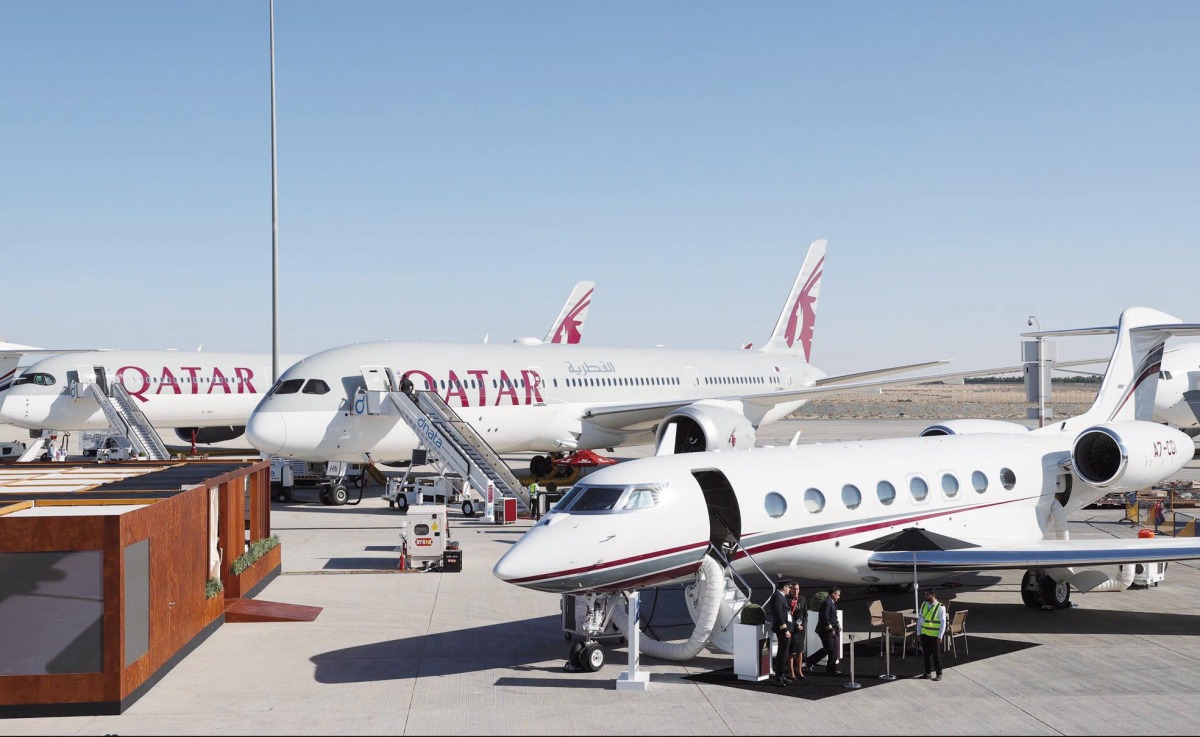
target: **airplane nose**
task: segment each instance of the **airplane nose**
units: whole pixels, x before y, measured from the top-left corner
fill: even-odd
[[[272,454],[277,453],[284,447],[286,440],[286,424],[282,413],[273,411],[255,412],[251,417],[246,428],[246,436],[251,445],[265,453]]]
[[[546,557],[539,552],[531,554],[528,546],[523,546],[519,543],[509,549],[494,566],[493,573],[496,577],[504,581],[518,585],[533,587],[529,585],[538,574],[546,572]]]

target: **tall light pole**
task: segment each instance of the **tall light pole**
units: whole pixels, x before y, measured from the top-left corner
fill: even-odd
[[[1039,388],[1038,396],[1039,400],[1038,423],[1040,428],[1045,426],[1045,403],[1046,387],[1041,386],[1041,381],[1045,378],[1044,371],[1045,360],[1044,351],[1044,337],[1040,335],[1036,338],[1038,346],[1037,352],[1038,362]],[[1042,331],[1040,324],[1036,317],[1031,315],[1027,320],[1031,325],[1036,324],[1038,331]]]
[[[271,123],[271,200],[272,222],[272,384],[279,379],[279,325],[278,308],[279,304],[278,291],[279,276],[278,257],[277,188],[276,146],[276,116],[274,46],[274,23],[273,0],[269,0],[270,32],[270,85]]]

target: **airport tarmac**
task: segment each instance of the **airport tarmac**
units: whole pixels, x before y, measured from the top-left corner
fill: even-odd
[[[849,690],[849,657],[840,678],[816,675],[788,688],[724,685],[722,672],[732,666],[732,656],[712,653],[683,664],[642,657],[651,682],[645,692],[617,691],[613,683],[626,666],[624,648],[610,650],[600,672],[565,673],[566,645],[559,623],[559,597],[508,585],[493,577],[490,569],[531,523],[501,526],[452,514],[451,533],[463,552],[462,573],[398,573],[400,514],[379,498],[380,487],[369,486],[361,504],[337,508],[307,501],[273,505],[272,526],[283,542],[282,572],[257,598],[324,608],[315,622],[223,624],[121,715],[0,720],[0,735],[267,734],[958,734],[1193,734],[1200,692],[1200,565],[1172,562],[1161,585],[1141,590],[1073,596],[1074,609],[1052,612],[1030,609],[1019,601],[1020,572],[1005,573],[983,588],[978,579],[955,577],[950,610],[969,608],[967,652],[945,656],[945,677],[941,683],[914,679],[922,670],[919,655],[893,656],[889,664],[898,680],[881,680],[885,662],[863,642],[855,659],[855,679],[863,687]],[[808,420],[777,423],[759,444],[786,444],[801,429],[801,443],[915,434],[931,422],[923,420]],[[1072,537],[1136,536],[1120,510],[1085,510],[1071,522]],[[846,632],[863,641],[868,630],[868,590],[843,586]],[[884,596],[888,608],[912,607],[912,593]],[[1200,481],[1200,461],[1193,460],[1179,477]],[[647,454],[641,446],[612,454],[619,459]],[[661,629],[684,631],[680,621],[665,621]]]

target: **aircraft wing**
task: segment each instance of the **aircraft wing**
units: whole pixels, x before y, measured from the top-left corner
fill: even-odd
[[[965,540],[978,544],[978,547],[950,550],[873,552],[867,561],[871,570],[905,572],[920,572],[956,572],[1110,565],[1129,563],[1200,559],[1200,538],[1161,538],[1110,538],[1090,540],[1045,540],[1015,544],[1007,542],[994,544],[979,540]]]
[[[1022,365],[941,373],[898,378],[852,381],[856,376],[896,373],[913,368],[897,367],[822,379],[815,385],[792,390],[749,394],[734,394],[711,399],[730,401],[740,401],[764,411],[781,403],[878,389],[887,386],[915,385],[969,377],[1018,372],[1023,370]],[[647,429],[671,411],[694,403],[695,399],[681,399],[672,401],[599,405],[583,412],[583,420],[603,428],[615,431],[634,431]],[[935,361],[911,366],[938,365],[946,361]]]

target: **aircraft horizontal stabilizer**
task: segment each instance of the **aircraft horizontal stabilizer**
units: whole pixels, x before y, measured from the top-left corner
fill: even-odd
[[[978,540],[973,541],[978,547],[953,550],[875,552],[868,559],[868,568],[878,571],[913,572],[946,572],[961,572],[993,570],[1052,568],[1074,566],[1113,565],[1127,563],[1200,559],[1200,538],[1181,538],[1070,540],[1046,540],[1021,544],[992,544]]]

